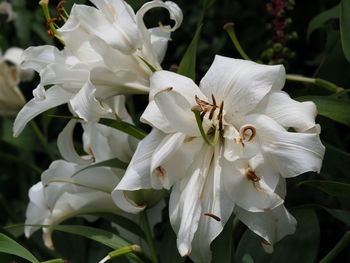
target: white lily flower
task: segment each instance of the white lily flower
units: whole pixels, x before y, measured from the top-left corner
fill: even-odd
[[[10,3],[6,2],[1,2],[0,5],[0,14],[5,14],[9,17],[7,17],[7,22],[9,22],[13,21],[16,17],[17,14],[13,11],[12,6]]]
[[[41,81],[34,93],[34,98],[26,104],[15,120],[13,132],[15,137],[22,131],[28,121],[44,111],[62,104],[69,103],[74,112],[86,121],[95,121],[99,114],[89,114],[92,112],[104,112],[103,105],[104,101],[118,94],[147,94],[149,90],[149,78],[152,72],[143,60],[152,65],[155,69],[160,70],[160,64],[164,56],[170,36],[170,32],[176,30],[182,22],[182,13],[178,6],[172,2],[164,2],[157,0],[144,4],[136,14],[126,2],[121,0],[93,0],[95,7],[75,4],[67,21],[58,31],[67,46],[61,51],[52,46],[29,47],[23,55],[24,60],[23,67],[36,70],[40,75]],[[164,26],[148,29],[144,26],[143,17],[148,10],[157,7],[167,8],[175,24],[173,28]],[[54,85],[46,91],[43,87],[47,85]]]
[[[21,60],[21,56],[23,52],[23,49],[15,47],[11,47],[13,48],[8,49],[2,57],[0,52],[0,115],[16,115],[26,102],[26,101],[22,93],[18,87],[19,82],[29,80],[34,76],[32,71],[23,70],[20,68]]]
[[[316,108],[312,102],[297,102],[281,91],[285,80],[285,71],[283,66],[267,66],[248,61],[216,56],[215,60],[198,87],[191,79],[166,71],[155,72],[151,79],[150,102],[141,118],[146,123],[150,124],[154,129],[139,145],[124,176],[112,194],[117,195],[120,190],[135,190],[147,188],[172,188],[169,209],[170,220],[177,235],[177,245],[181,256],[188,255],[196,262],[211,262],[210,244],[220,232],[234,210],[239,218],[271,245],[295,230],[295,220],[283,208],[284,195],[279,192],[277,188],[280,181],[308,171],[319,172],[324,154],[324,147],[319,138],[319,126],[315,124]],[[197,112],[198,120],[203,128],[202,136],[193,111]],[[279,217],[282,224],[276,225],[267,221],[273,222],[273,217]],[[253,219],[255,215],[264,215],[257,219]],[[288,132],[291,128],[296,132]],[[259,224],[253,221],[260,220]]]
[[[53,225],[58,224],[67,219],[76,216],[83,216],[90,220],[96,217],[84,216],[84,214],[99,212],[122,213],[123,209],[132,210],[134,214],[144,209],[128,198],[126,194],[122,194],[117,200],[112,199],[111,192],[120,180],[124,173],[124,170],[115,168],[103,167],[89,167],[89,165],[114,158],[118,158],[122,161],[126,162],[130,161],[134,149],[132,143],[126,134],[109,127],[99,124],[93,123],[83,124],[84,132],[83,136],[84,148],[88,155],[86,156],[79,156],[75,150],[73,144],[73,129],[78,121],[72,119],[58,137],[58,146],[62,156],[67,160],[60,160],[54,161],[46,171],[41,176],[41,181],[32,187],[29,191],[30,202],[27,209],[26,216],[26,224],[34,224]],[[52,231],[44,227],[43,232],[43,239],[45,243],[49,248],[54,248],[51,237]],[[27,226],[24,230],[27,237],[39,228]]]

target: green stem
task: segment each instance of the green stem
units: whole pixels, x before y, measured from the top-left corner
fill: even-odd
[[[311,78],[297,75],[293,75],[287,74],[286,77],[287,80],[314,84],[314,85],[325,88],[330,91],[333,92],[340,92],[344,90],[344,89],[340,87],[329,81],[318,78]]]
[[[149,247],[151,253],[151,257],[154,263],[159,263],[155,247],[153,241],[152,232],[150,228],[149,222],[148,220],[147,211],[143,211],[140,213],[141,223],[143,224],[143,228],[146,236],[146,240]]]
[[[250,60],[251,61],[250,57],[246,54],[239,42],[236,35],[234,28],[234,23],[228,23],[224,25],[224,29],[228,34],[232,41],[236,49],[242,57],[243,58],[246,60]]]
[[[338,254],[348,246],[350,242],[350,231],[347,231],[344,235],[332,250],[318,263],[329,263],[333,261],[338,255]]]
[[[51,160],[55,160],[55,158],[51,151],[46,139],[37,125],[34,121],[33,119],[30,123],[33,130],[39,140],[43,146],[45,150],[49,156]]]
[[[201,118],[200,114],[201,110],[199,108],[198,110],[196,106],[192,108],[192,111],[195,115],[196,121],[201,134],[201,135],[206,143],[211,146],[215,146],[217,144],[219,137],[219,129],[216,125],[215,130],[215,132],[213,141],[210,141],[210,140],[205,132],[203,127]]]
[[[237,218],[239,217],[234,217],[234,219],[232,221],[232,230],[231,235],[232,233],[231,249],[231,263],[234,263],[235,248],[234,243],[234,234],[240,222],[241,221]]]
[[[45,18],[47,21],[48,25],[54,34],[55,37],[64,45],[65,45],[65,43],[63,39],[61,37],[57,31],[57,30],[52,20],[49,10],[48,6],[49,2],[49,0],[41,0],[39,3],[39,4],[42,8]]]

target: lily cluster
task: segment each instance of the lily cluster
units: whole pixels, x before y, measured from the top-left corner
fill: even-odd
[[[273,244],[295,231],[296,221],[284,206],[286,191],[286,179],[310,171],[319,172],[324,154],[324,147],[319,139],[320,127],[315,123],[316,107],[312,102],[297,102],[282,90],[285,80],[285,68],[281,65],[269,66],[232,58],[216,56],[212,65],[198,86],[188,78],[173,72],[163,70],[160,65],[164,57],[171,32],[177,29],[182,21],[182,12],[175,3],[156,0],[146,3],[136,13],[124,0],[90,0],[96,6],[74,5],[66,23],[57,30],[65,45],[63,51],[51,46],[31,47],[24,51],[22,69],[32,69],[40,74],[40,83],[33,92],[34,98],[25,105],[17,116],[14,126],[14,136],[18,135],[32,118],[53,107],[67,103],[72,114],[78,118],[69,122],[58,138],[58,146],[64,160],[55,160],[42,175],[41,180],[29,190],[30,203],[27,210],[27,224],[58,224],[69,217],[99,212],[120,213],[124,212],[136,214],[152,205],[160,199],[157,191],[153,191],[144,198],[143,191],[166,189],[170,191],[169,216],[173,228],[177,235],[177,247],[182,256],[190,256],[194,262],[211,262],[210,244],[219,235],[232,213],[261,238],[265,248],[271,252]],[[141,117],[141,121],[151,126],[153,130],[140,142],[126,134],[98,123],[101,117],[133,123],[125,107],[125,95],[149,94],[149,103]],[[155,28],[146,28],[143,19],[146,12],[155,7],[165,8],[175,22],[173,27],[161,25]],[[82,139],[86,155],[81,156],[75,151],[72,136],[74,128],[78,122],[82,124],[84,130]],[[95,165],[114,158],[128,164],[126,170]],[[44,229],[44,239],[47,246],[53,247],[50,231]],[[27,236],[37,229],[28,226],[25,231]]]

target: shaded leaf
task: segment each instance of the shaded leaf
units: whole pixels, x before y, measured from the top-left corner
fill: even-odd
[[[233,232],[232,234],[233,228],[233,220],[234,216],[231,216],[229,220],[227,222],[223,230],[217,238],[212,242],[211,246],[213,254],[212,255],[212,263],[218,262],[223,263],[231,263],[231,257],[233,242]]]
[[[198,42],[200,37],[202,26],[200,25],[197,29],[195,34],[183,57],[178,68],[177,73],[190,78],[195,81],[196,73],[196,59]]]
[[[316,30],[324,26],[325,23],[331,19],[335,19],[339,18],[340,10],[340,4],[339,4],[335,6],[334,7],[323,12],[314,17],[309,23],[307,30],[307,39],[309,39],[311,34]]]
[[[340,31],[342,47],[345,56],[349,63],[350,61],[350,0],[342,0],[340,4]]]
[[[92,168],[101,167],[108,167],[117,168],[125,170],[128,166],[128,164],[124,162],[123,162],[117,158],[112,158],[114,159],[111,159],[103,161],[90,165],[79,170],[72,175],[72,177],[80,173],[85,170]]]
[[[139,9],[139,8],[144,4],[149,0],[126,0],[126,1],[135,11]]]
[[[313,101],[317,106],[318,114],[334,120],[344,124],[348,126],[350,126],[350,105],[349,101],[346,101],[342,99],[338,99],[333,97],[323,96],[302,96],[304,97],[300,97],[296,98],[296,100],[301,101]]]
[[[319,223],[316,215],[313,210],[305,209],[295,209],[292,213],[298,221],[296,232],[292,235],[288,235],[274,246],[274,253],[270,254],[265,253],[261,244],[261,238],[248,229],[244,234],[239,243],[237,249],[235,256],[235,262],[243,262],[243,257],[248,254],[250,255],[254,262],[265,263],[280,263],[282,258],[284,263],[307,262],[316,262],[319,244],[320,234]]]
[[[141,227],[138,224],[131,220],[123,216],[110,213],[92,213],[88,214],[91,215],[99,217],[104,219],[110,222],[112,222],[118,225],[140,237],[144,239],[145,239],[145,234]]]
[[[140,140],[141,140],[148,134],[145,132],[141,129],[135,126],[124,121],[119,120],[115,120],[102,118],[99,123],[116,129],[126,133]]]
[[[0,234],[0,252],[10,254],[26,259],[31,262],[35,263],[39,263],[39,261],[25,248],[16,242],[16,241],[1,233]]]
[[[346,197],[350,198],[350,184],[335,181],[323,180],[310,180],[306,181],[303,181],[298,184],[305,184],[313,186],[332,196],[337,197]]]
[[[321,207],[331,215],[341,221],[349,226],[350,226],[350,211],[343,210],[337,209],[332,209],[324,207]]]

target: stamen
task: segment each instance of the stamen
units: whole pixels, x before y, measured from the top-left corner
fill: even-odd
[[[241,127],[240,132],[242,137],[244,141],[248,142],[253,140],[255,138],[256,134],[256,128],[254,126],[250,125],[246,125],[246,126]]]
[[[216,109],[215,105],[213,108],[212,106],[209,116],[209,120],[212,120],[214,113]]]
[[[214,219],[219,222],[221,221],[221,218],[211,213],[206,213],[208,212],[204,213],[204,215],[208,216]]]
[[[260,179],[255,173],[252,169],[248,168],[246,172],[246,175],[248,179],[249,180],[253,181],[255,183],[260,181]]]
[[[217,106],[215,98],[213,94],[211,94],[213,105],[216,107]]]
[[[221,105],[220,103],[220,108],[218,116],[219,124],[219,130],[221,131],[223,128],[222,117],[223,119],[223,113],[224,101],[222,101]]]

